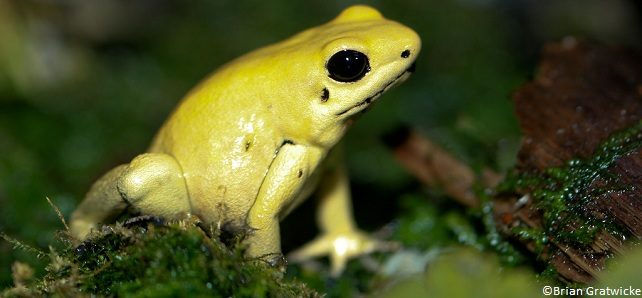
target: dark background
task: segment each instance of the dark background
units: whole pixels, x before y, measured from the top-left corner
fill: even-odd
[[[202,78],[222,63],[258,47],[278,41],[304,29],[330,20],[354,1],[123,1],[36,1],[0,0],[0,232],[47,251],[62,224],[44,197],[49,197],[68,216],[93,181],[113,166],[126,162],[145,149],[159,126],[179,99]],[[362,1],[379,9],[385,16],[414,28],[423,39],[423,50],[417,62],[418,70],[410,80],[386,94],[378,105],[358,121],[345,140],[352,179],[357,221],[368,231],[392,221],[398,213],[398,203],[403,194],[419,190],[426,193],[430,204],[446,200],[438,190],[425,190],[396,163],[382,141],[382,136],[402,125],[413,126],[475,169],[490,168],[501,171],[511,168],[519,141],[519,134],[510,99],[511,92],[534,73],[539,50],[545,42],[573,35],[590,41],[639,47],[642,43],[641,2],[620,0],[464,0],[428,1],[411,0],[407,1]],[[284,247],[287,251],[313,236],[314,226],[312,218],[314,203],[311,199],[283,223]],[[36,265],[46,263],[0,240],[0,289],[11,284],[10,265],[17,260]]]

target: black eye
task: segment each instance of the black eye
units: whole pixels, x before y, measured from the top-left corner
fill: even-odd
[[[343,50],[334,54],[327,63],[326,68],[328,69],[330,78],[340,82],[355,82],[362,78],[370,69],[368,58],[366,55],[360,52],[352,50]]]

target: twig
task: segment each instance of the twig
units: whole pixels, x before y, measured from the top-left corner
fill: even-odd
[[[424,184],[433,187],[440,187],[451,197],[456,201],[464,206],[474,208],[479,206],[479,200],[476,196],[473,189],[476,183],[477,179],[472,169],[467,165],[454,157],[445,150],[411,129],[407,128],[397,131],[386,140],[389,146],[394,150],[394,154],[397,160],[420,181]],[[484,174],[481,183],[486,184],[491,184],[498,180],[499,175],[488,170]]]
[[[60,209],[55,205],[53,203],[48,196],[46,199],[50,205],[54,210],[63,224],[66,230],[69,231],[69,226],[68,226],[64,217]]]

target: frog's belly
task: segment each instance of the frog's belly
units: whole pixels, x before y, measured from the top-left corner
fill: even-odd
[[[254,203],[264,178],[279,146],[276,138],[246,134],[242,132],[232,133],[211,137],[186,131],[179,133],[174,133],[165,129],[160,133],[161,140],[157,140],[150,150],[169,154],[176,158],[182,169],[190,199],[191,212],[208,223],[217,224],[232,224],[236,226],[244,224],[248,212]]]
[[[231,153],[225,156],[210,156],[218,158],[210,158],[188,159],[181,163],[186,181],[193,214],[210,223],[240,224],[244,222],[248,212],[254,203],[262,183],[272,161],[275,148],[268,154],[237,154]],[[181,160],[179,152],[177,159]]]

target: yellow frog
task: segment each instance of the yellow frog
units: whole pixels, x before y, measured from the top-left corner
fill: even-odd
[[[353,220],[346,172],[333,149],[357,115],[364,111],[386,91],[407,78],[414,69],[414,63],[421,46],[420,38],[414,31],[396,22],[386,19],[375,9],[365,6],[352,6],[328,23],[302,32],[284,41],[256,50],[224,65],[190,92],[181,102],[157,134],[148,152],[137,156],[129,163],[114,168],[94,183],[84,200],[72,215],[71,232],[79,239],[84,239],[98,223],[108,222],[127,208],[146,214],[172,219],[182,218],[191,214],[210,224],[233,231],[247,229],[251,231],[247,237],[247,255],[273,261],[282,258],[280,245],[279,222],[319,186],[320,200],[318,218],[322,235],[289,256],[290,260],[301,260],[326,254],[330,256],[333,274],[340,274],[349,258],[381,248],[383,244],[369,237],[357,229]]]

